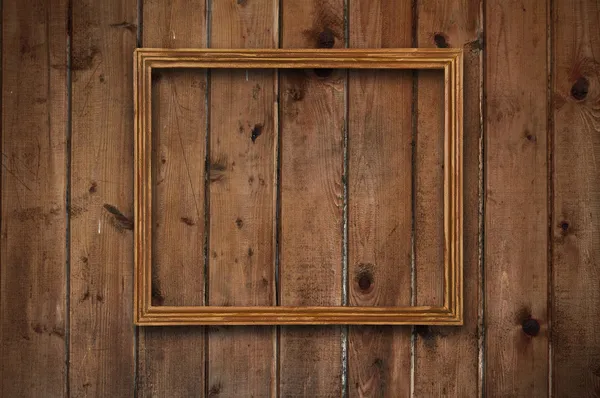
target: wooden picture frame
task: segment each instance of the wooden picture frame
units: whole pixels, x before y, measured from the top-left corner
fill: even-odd
[[[166,325],[323,324],[352,324],[459,325],[463,324],[463,254],[462,250],[463,230],[462,146],[463,66],[461,49],[352,49],[306,50],[272,49],[247,50],[187,49],[148,49],[136,49],[134,57],[135,147],[135,203],[134,320],[137,325]],[[279,306],[231,307],[215,306],[153,306],[151,301],[152,189],[151,80],[152,70],[162,68],[242,68],[278,69],[289,68],[406,69],[441,69],[444,74],[444,164],[444,258],[443,305],[439,307],[427,306],[393,307],[297,307]]]

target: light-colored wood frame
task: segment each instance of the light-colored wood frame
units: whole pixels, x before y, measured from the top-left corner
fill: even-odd
[[[462,142],[463,66],[461,49],[372,49],[310,50],[268,49],[252,50],[184,49],[136,49],[134,56],[135,155],[135,247],[134,320],[137,325],[195,325],[226,324],[231,325],[262,324],[393,324],[462,325],[463,321],[463,260],[462,245],[463,235]],[[152,188],[151,79],[152,70],[162,68],[243,68],[279,69],[288,68],[408,69],[440,69],[444,71],[445,126],[444,153],[444,287],[443,306],[377,307],[315,307],[265,306],[245,307],[201,306],[152,306],[151,301]]]

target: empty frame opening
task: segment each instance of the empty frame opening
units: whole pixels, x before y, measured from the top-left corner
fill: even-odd
[[[152,71],[152,306],[443,306],[444,255],[444,74],[442,70],[253,69],[160,69]]]

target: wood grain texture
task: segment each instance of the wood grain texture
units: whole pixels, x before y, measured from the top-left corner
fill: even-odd
[[[552,223],[553,283],[552,287],[553,361],[553,394],[557,397],[589,397],[600,396],[600,337],[597,332],[600,327],[600,189],[600,33],[598,29],[600,21],[600,3],[592,1],[560,1],[554,2],[552,27],[553,81],[553,116],[554,120],[553,149],[554,190]]]
[[[204,301],[205,186],[205,164],[207,131],[206,98],[207,80],[203,70],[169,70],[157,72],[153,81],[153,150],[155,210],[153,216],[153,305],[202,305]],[[197,396],[205,390],[205,329],[200,327],[168,328],[140,328],[138,359],[140,396]],[[183,0],[173,2],[147,1],[143,4],[144,28],[142,34],[143,45],[170,48],[205,47],[207,42],[207,28],[205,3]]]
[[[416,72],[417,89],[415,108],[416,123],[414,172],[415,218],[414,224],[415,266],[415,305],[443,305],[444,281],[444,203],[444,137],[444,71],[434,71],[420,70]],[[425,19],[430,15],[424,12]],[[421,18],[419,23],[425,23]],[[425,35],[419,30],[419,35]]]
[[[136,44],[136,2],[130,0],[105,2],[83,1],[72,2],[72,92],[71,211],[70,246],[71,270],[70,380],[70,388],[72,396],[132,396],[134,383],[134,328],[132,322],[133,223],[131,219],[133,211],[133,140],[132,53]]]
[[[63,397],[66,393],[66,301],[66,204],[67,58],[65,37],[67,33],[67,0],[42,1],[30,0],[19,2],[5,2],[2,11],[2,124],[1,162],[0,291],[0,396],[7,397],[43,396],[48,397]]]
[[[474,397],[478,395],[478,344],[479,240],[479,224],[480,144],[482,137],[480,105],[481,24],[479,0],[454,1],[420,0],[418,6],[417,47],[464,48],[464,129],[463,133],[464,229],[463,237],[464,259],[464,325],[458,328],[436,327],[417,327],[415,347],[414,392],[417,397],[441,396]],[[437,250],[443,246],[443,237],[440,233],[443,214],[438,213],[440,193],[437,188],[443,179],[439,151],[443,151],[443,143],[437,140],[443,136],[443,121],[439,120],[440,111],[438,101],[443,103],[441,79],[430,72],[418,71],[416,166],[416,218],[415,222],[416,268],[416,304],[433,304],[439,302],[443,293],[440,289],[443,278],[441,267],[443,253]]]
[[[152,305],[202,305],[204,300],[204,255],[205,223],[204,198],[206,138],[206,114],[205,109],[206,81],[205,74],[200,70],[166,70],[154,72],[152,90],[152,119],[153,165],[152,169],[154,196],[152,218]]]
[[[276,70],[211,70],[210,115],[210,223],[208,305],[240,306],[275,305],[275,242],[274,238],[275,196],[275,154],[277,138],[276,97]],[[276,391],[276,328],[267,326],[241,327],[210,327],[208,337],[208,390],[229,397],[252,396],[259,397],[274,396]],[[212,1],[210,47],[215,48],[272,48],[278,45],[278,1],[260,1]]]
[[[339,71],[291,70],[280,72],[280,123],[281,131],[280,174],[280,211],[281,221],[279,242],[280,258],[280,305],[341,305],[343,204],[343,142],[345,110],[345,73]],[[341,328],[336,326],[311,328],[295,327],[282,327],[280,332],[279,394],[288,397],[312,396],[317,397],[340,396],[342,388]],[[343,0],[312,0],[303,2],[283,1],[281,5],[281,48],[345,47]]]
[[[414,396],[547,396],[549,383],[554,397],[584,397],[598,395],[598,265],[598,129],[598,6],[596,0],[540,2],[492,1],[484,3],[487,45],[482,76],[477,71],[476,12],[472,1],[417,0],[418,47],[438,45],[465,46],[465,325],[460,330],[453,327],[417,328],[414,366]],[[73,128],[71,180],[66,182],[67,80],[67,0],[29,0],[2,3],[2,166],[0,246],[0,396],[8,396],[81,396],[134,396],[133,329],[131,324],[132,210],[131,52],[135,45],[136,1],[108,2],[72,1],[73,11]],[[202,327],[139,328],[138,396],[225,396],[230,384],[205,384]],[[336,327],[302,327],[287,330],[280,396],[340,396],[340,337]],[[485,325],[487,332],[484,391],[477,392],[471,366],[478,360],[471,344],[475,327],[474,308],[483,298],[475,298],[474,220],[475,161],[478,151],[472,119],[479,117],[473,86],[484,80],[486,192],[485,237]],[[409,358],[401,352],[385,353],[382,343],[401,335],[383,328],[362,328],[350,337],[367,351],[349,352],[349,377],[360,378],[359,391],[349,380],[348,395],[377,396],[386,383],[397,385],[406,379],[394,375],[406,368]],[[185,42],[206,44],[204,2],[174,1],[165,6],[157,0],[144,1],[144,45],[152,33],[159,47],[173,47]],[[327,9],[336,10],[334,20],[341,24],[341,0],[283,2],[289,47],[317,47],[319,32],[331,19]],[[361,2],[362,11],[353,9],[355,0],[348,0],[351,31],[360,31],[351,48],[359,41],[396,40],[388,31],[402,30],[399,1]],[[551,240],[551,310],[553,369],[548,369],[546,313],[546,253],[548,236]],[[64,268],[69,255],[71,259],[71,329],[65,331],[67,291]],[[268,2],[248,1],[226,3],[230,14],[241,4],[240,21]],[[530,314],[543,325],[537,337],[523,335],[521,323]],[[66,215],[65,190],[71,182],[70,242],[65,242]],[[223,355],[245,356],[247,348],[224,341]],[[259,378],[248,369],[236,366],[241,386]],[[550,28],[552,79],[547,82],[546,32]],[[303,99],[302,109],[328,109],[319,100]],[[231,368],[214,368],[210,377],[229,379]],[[552,178],[551,217],[547,219],[547,178]],[[241,24],[220,27],[225,35],[240,34]],[[340,233],[334,227],[313,239],[324,247],[322,236]],[[187,238],[201,226],[188,227],[180,220]],[[551,83],[551,109],[546,108],[547,83]],[[69,361],[65,364],[65,340],[71,338]],[[390,396],[405,394],[404,384],[397,392],[384,388]],[[549,176],[546,147],[553,149]],[[165,292],[165,300],[175,299],[178,291]],[[307,291],[325,291],[306,282]],[[182,296],[188,297],[190,285],[184,285]],[[552,127],[551,141],[547,141],[546,129]],[[417,106],[426,106],[424,93]],[[546,19],[549,5],[554,20]],[[421,290],[416,299],[428,299]],[[287,91],[281,89],[282,106]],[[70,362],[70,378],[65,377]]]
[[[205,386],[204,369],[205,371],[204,327],[193,326],[189,327],[157,327],[139,328],[138,369],[137,394],[141,397],[189,397],[204,396]]]
[[[546,396],[548,387],[547,275],[547,187],[547,131],[546,2],[524,3],[517,1],[491,1],[486,3],[486,58],[485,62],[486,112],[485,127],[486,131],[485,246],[485,318],[486,322],[485,373],[485,387],[488,394],[499,396]],[[525,334],[522,325],[530,317],[540,323],[541,329],[536,337]]]
[[[411,305],[411,259],[412,195],[411,187],[413,74],[411,70],[393,71],[350,71],[348,86],[348,274],[349,306],[388,306]],[[386,397],[410,396],[410,366],[410,327],[371,326],[351,326],[348,335],[348,392],[351,397],[377,396]],[[349,5],[349,43],[352,48],[410,47],[412,43],[412,8],[409,2],[350,0]]]

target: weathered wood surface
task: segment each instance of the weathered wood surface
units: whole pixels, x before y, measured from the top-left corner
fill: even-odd
[[[153,121],[154,168],[156,207],[153,215],[154,231],[153,270],[156,276],[153,282],[153,305],[202,305],[205,299],[204,282],[205,204],[205,168],[207,128],[206,99],[207,81],[204,71],[171,70],[158,73],[153,82]],[[190,328],[140,328],[138,355],[138,396],[193,396],[205,391],[206,340],[204,327]],[[142,45],[146,47],[176,48],[181,47],[205,47],[207,42],[207,28],[205,2],[180,0],[175,2],[145,1],[143,7]]]
[[[547,328],[548,232],[547,103],[546,2],[523,3],[503,0],[486,2],[486,46],[484,83],[486,91],[485,118],[486,141],[485,146],[485,287],[485,389],[490,396],[545,396],[548,392],[548,332]]]
[[[464,51],[464,146],[463,150],[464,194],[464,326],[458,328],[430,327],[417,327],[415,350],[415,396],[424,397],[444,396],[473,397],[478,395],[478,326],[480,265],[479,260],[479,236],[480,144],[482,137],[480,102],[481,76],[481,28],[479,0],[457,1],[420,0],[418,6],[417,47],[462,47]],[[442,160],[443,148],[439,139],[443,130],[441,86],[443,77],[430,72],[419,72],[417,89],[416,170],[416,201],[415,240],[416,304],[441,303],[443,274],[442,227],[443,214],[439,205],[443,178]]]
[[[418,0],[412,3],[350,0],[275,1],[271,0],[90,2],[92,1],[2,2],[2,142],[0,302],[1,396],[343,396],[530,396],[585,397],[599,394],[598,286],[599,144],[598,4],[593,0],[543,2]],[[266,328],[164,328],[134,329],[131,318],[133,169],[132,54],[138,35],[146,47],[335,47],[462,46],[465,50],[464,244],[465,264],[465,325],[458,328],[416,328],[411,342],[410,328],[330,327]],[[155,303],[242,302],[301,304],[383,303],[410,299],[423,303],[440,300],[436,267],[439,256],[435,181],[440,180],[437,82],[422,72],[409,85],[402,73],[326,71],[285,71],[277,79],[269,72],[218,73],[209,86],[203,73],[168,72],[156,80],[157,122],[157,195],[164,205],[156,212],[159,285],[155,291]],[[228,165],[205,190],[206,89],[211,100],[225,101],[226,113],[211,105],[210,154],[227,153]],[[275,288],[274,163],[276,144],[280,144],[280,296]],[[344,180],[348,185],[348,295],[342,296],[344,255]],[[411,268],[375,268],[378,264],[409,261],[411,234],[415,245],[414,295],[410,296]],[[208,296],[204,290],[204,244],[207,232],[218,259],[209,258]],[[395,195],[396,213],[386,198],[375,215],[364,200]],[[406,147],[414,138],[415,153],[410,147],[408,168],[416,167],[414,186],[406,186]],[[213,220],[224,220],[205,229],[203,194],[208,191]],[[390,251],[377,235],[399,223]],[[403,185],[381,186],[367,175],[397,179]],[[348,176],[344,179],[344,134],[348,133]],[[235,259],[248,261],[250,268],[238,274]],[[181,241],[196,248],[192,253],[178,250]],[[480,203],[486,212],[479,232]],[[415,215],[397,205],[408,201]],[[175,273],[171,262],[187,270]]]
[[[552,82],[552,106],[554,129],[552,138],[553,158],[553,212],[551,224],[553,284],[552,295],[553,387],[555,397],[589,397],[600,396],[600,294],[600,32],[598,28],[600,21],[600,6],[598,2],[561,0],[554,3],[552,27],[553,78]]]
[[[275,151],[277,139],[276,98],[276,70],[212,70],[210,74],[210,136],[209,193],[210,213],[208,299],[209,305],[239,306],[276,305],[275,266]],[[259,326],[255,327],[211,327],[208,334],[207,379],[209,395],[235,397],[250,396],[261,397],[274,396],[276,392],[276,327]],[[272,48],[278,45],[278,1],[248,1],[226,0],[211,2],[211,25],[209,42],[211,48]]]
[[[70,212],[70,330],[69,383],[71,396],[131,396],[134,388],[135,351],[134,328],[132,323],[133,249],[132,218],[133,210],[133,134],[132,53],[136,45],[137,4],[131,0],[113,2],[77,1],[72,3],[71,92],[72,106],[71,110],[72,130],[70,174],[71,207]]]
[[[345,73],[341,71],[286,70],[281,72],[279,92],[280,104],[280,209],[281,221],[279,243],[279,256],[280,305],[341,305],[342,299],[343,157],[343,142],[345,111]],[[335,327],[281,327],[279,346],[279,392],[281,396],[294,397],[309,395],[316,397],[340,396],[342,389],[342,369],[341,328]],[[287,0],[282,2],[281,23],[281,47],[300,48],[345,47],[344,5],[342,0],[323,1],[315,0],[300,2]]]
[[[390,306],[411,304],[411,278],[412,192],[411,188],[413,75],[412,71],[350,71],[348,86],[348,278],[349,306]],[[350,397],[376,396],[397,397],[410,396],[411,356],[411,327],[371,327],[351,326],[348,335],[348,391]],[[351,0],[349,4],[349,45],[353,48],[392,47],[410,47],[412,43],[412,8],[409,2]]]
[[[0,297],[0,397],[40,396],[59,397],[66,395],[67,312],[66,303],[66,229],[67,217],[66,200],[67,118],[67,55],[66,50],[67,18],[67,0],[46,1],[29,0],[20,2],[4,2],[2,12],[2,122],[1,157]]]

